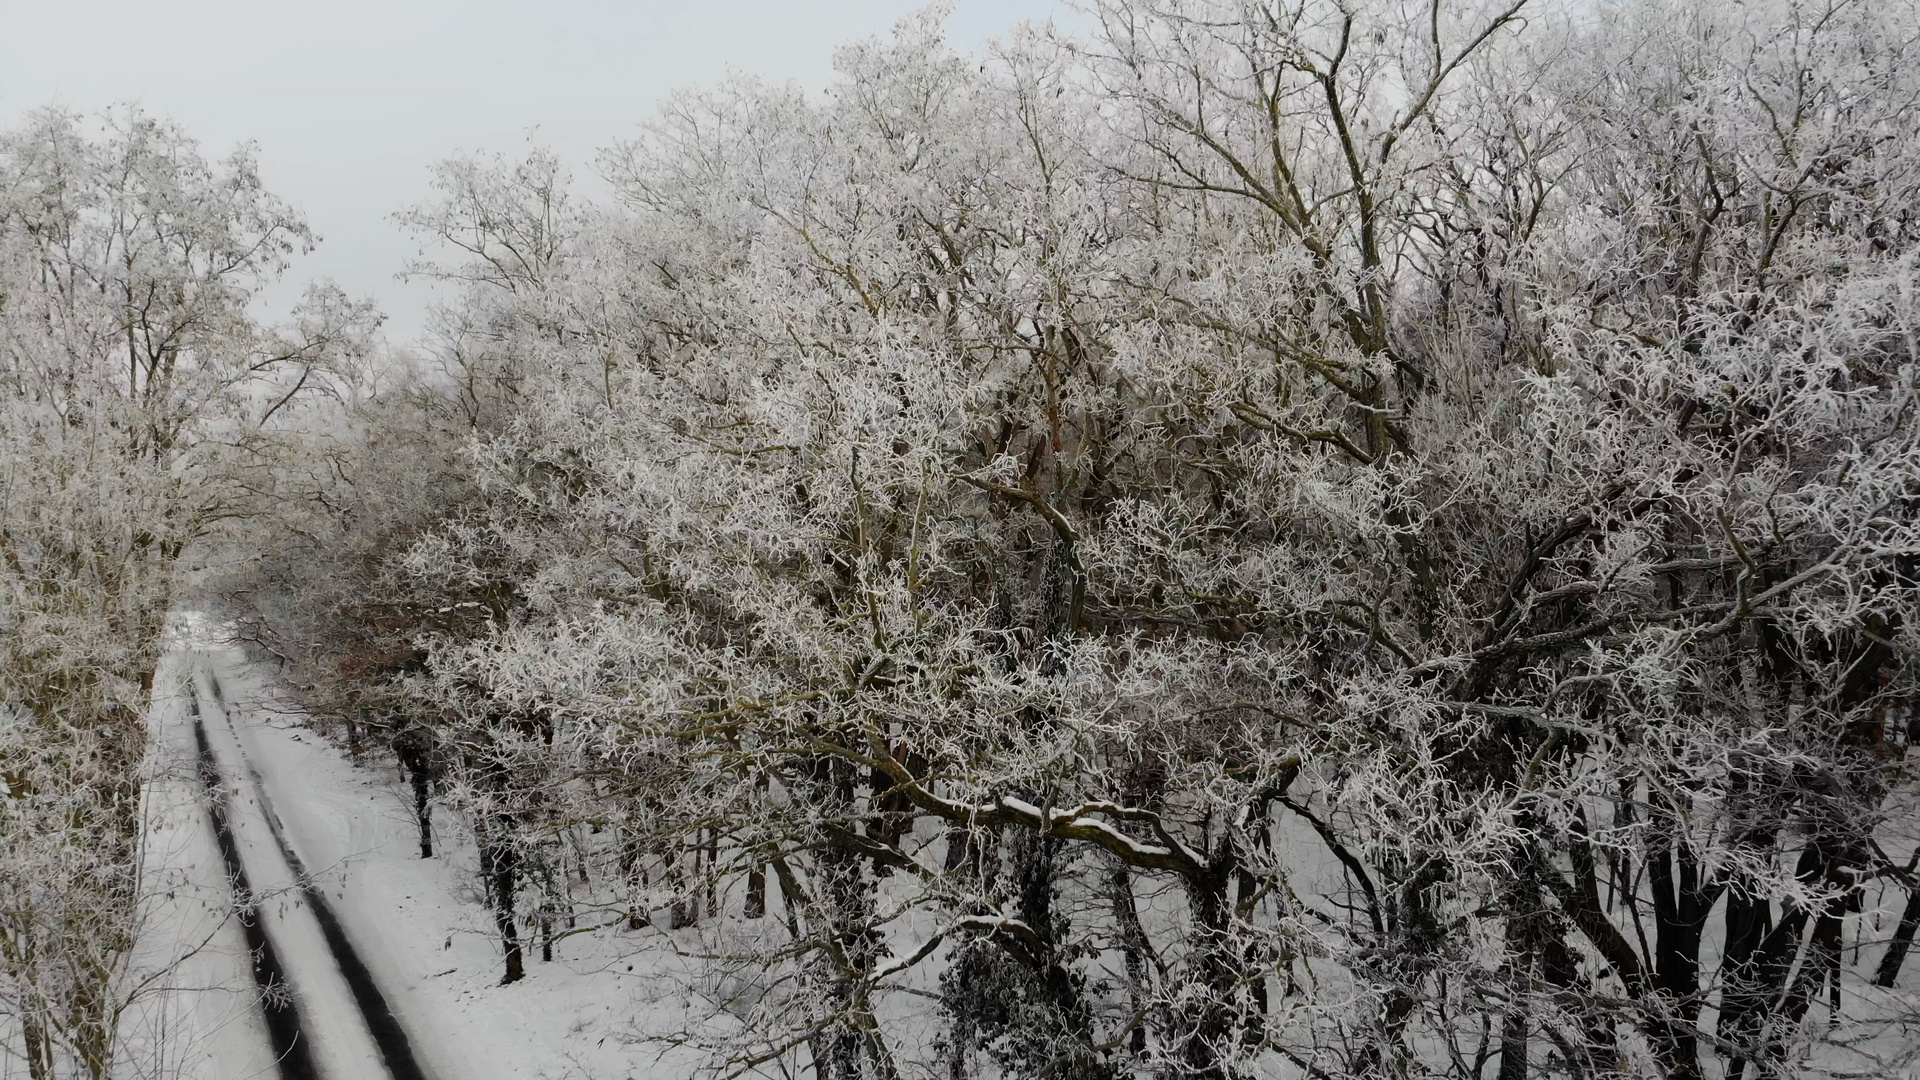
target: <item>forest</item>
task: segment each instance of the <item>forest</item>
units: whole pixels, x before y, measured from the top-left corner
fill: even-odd
[[[119,1034],[142,930],[141,807],[155,742],[147,718],[175,612],[208,610],[345,754],[404,783],[421,859],[461,859],[493,930],[491,983],[533,982],[575,934],[684,957],[708,1006],[669,1038],[713,1076],[832,1080],[1899,1077],[1920,1066],[1920,786],[1910,754],[1920,727],[1920,7],[1911,0],[1090,0],[1072,25],[1026,24],[973,54],[949,46],[938,7],[840,51],[825,95],[749,77],[679,94],[591,163],[542,150],[448,158],[397,216],[445,298],[418,343],[389,342],[377,307],[320,282],[291,313],[256,303],[315,241],[300,213],[264,188],[253,149],[214,157],[179,126],[131,107],[94,117],[46,109],[0,135],[0,1021],[8,1076],[147,1076]]]

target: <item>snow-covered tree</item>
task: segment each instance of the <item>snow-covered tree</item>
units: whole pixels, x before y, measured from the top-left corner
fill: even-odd
[[[212,163],[174,126],[127,109],[95,123],[59,112],[41,113],[0,137],[0,776],[0,1002],[8,1023],[7,1051],[23,1055],[30,1076],[109,1075],[117,1017],[141,982],[122,971],[137,928],[136,880],[146,708],[182,552],[221,523],[245,512],[267,433],[302,398],[364,352],[372,315],[329,288],[315,289],[291,326],[271,332],[253,322],[247,304],[310,237],[299,216],[263,190],[249,149]]]
[[[945,47],[936,12],[843,53],[826,99],[744,80],[671,100],[645,136],[602,157],[611,205],[571,203],[549,158],[444,168],[444,202],[407,218],[467,254],[433,271],[471,284],[440,338],[476,436],[464,461],[471,497],[380,549],[387,587],[410,597],[416,666],[389,674],[450,749],[449,798],[476,815],[509,948],[541,860],[597,860],[635,922],[674,899],[758,990],[715,1020],[716,1063],[741,1072],[802,1056],[833,1079],[986,1070],[1021,1076],[1737,1076],[1897,1069],[1914,1054],[1898,984],[1920,913],[1907,752],[1920,475],[1914,349],[1920,162],[1913,6],[1762,2],[1719,10],[1647,1],[1563,12],[1513,4],[1100,0],[1084,37],[1028,28],[973,59]],[[932,1022],[946,1031],[924,1048],[891,1033]]]

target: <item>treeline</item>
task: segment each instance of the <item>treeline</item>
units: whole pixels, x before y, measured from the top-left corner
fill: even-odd
[[[671,100],[642,137],[599,158],[612,199],[582,202],[550,156],[448,163],[431,202],[403,216],[437,255],[414,269],[460,286],[431,339],[440,374],[368,403],[313,477],[288,483],[283,532],[262,543],[251,630],[364,742],[398,737],[423,790],[471,822],[511,981],[562,925],[701,927],[727,988],[706,1037],[722,1070],[811,1067],[821,1076],[1750,1076],[1899,1068],[1915,1051],[1899,986],[1916,919],[1910,740],[1919,483],[1915,11],[1903,5],[1621,5],[1564,16],[1502,4],[1268,6],[1109,0],[1080,38],[1033,28],[973,58],[944,46],[935,15],[843,52],[825,98],[744,80]]]
[[[425,852],[437,803],[474,839],[509,981],[568,928],[703,934],[715,1015],[695,1031],[723,1072],[811,1068],[828,1077],[1729,1076],[1891,1074],[1920,1054],[1901,980],[1920,911],[1909,745],[1920,531],[1919,12],[1909,3],[1616,4],[1565,12],[1510,3],[1259,4],[1100,0],[1079,35],[1031,27],[974,57],[947,48],[933,14],[844,52],[825,98],[744,80],[671,100],[642,137],[599,158],[611,198],[583,201],[550,155],[448,162],[428,203],[401,216],[430,249],[415,271],[456,285],[414,372],[330,382],[344,405],[247,479],[226,603],[248,637],[358,749],[394,750],[416,780]]]

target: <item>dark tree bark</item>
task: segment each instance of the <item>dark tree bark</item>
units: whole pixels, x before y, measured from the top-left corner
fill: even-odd
[[[852,844],[831,842],[829,837],[822,837],[817,856],[819,926],[809,928],[836,957],[827,988],[841,1018],[822,1038],[821,1080],[863,1080],[868,1066],[880,1073],[887,1058],[862,982],[885,954],[885,943],[874,926],[876,874],[869,869],[868,857]],[[851,818],[856,814],[857,771],[853,764],[835,756],[810,761],[809,778],[816,796],[830,817]]]
[[[1133,890],[1131,870],[1124,864],[1118,864],[1109,878],[1110,897],[1127,975],[1129,1005],[1136,1017],[1144,1016],[1144,1005],[1147,995],[1147,965],[1150,946],[1141,923]],[[1145,1023],[1135,1022],[1128,1034],[1129,1055],[1137,1059],[1145,1054],[1147,1044]]]
[[[666,872],[666,881],[674,896],[669,908],[668,928],[676,930],[695,925],[700,919],[699,893],[698,886],[700,846],[696,839],[691,851],[676,849],[669,854]],[[691,858],[695,865],[690,876],[684,865]]]
[[[1701,879],[1697,862],[1686,842],[1671,843],[1666,830],[1658,830],[1648,845],[1646,864],[1656,924],[1651,1034],[1655,1054],[1670,1080],[1700,1080],[1702,1074],[1695,1023],[1703,1003],[1699,988],[1699,952],[1706,920],[1723,886]]]
[[[644,894],[650,883],[646,865],[646,852],[640,839],[623,826],[620,847],[621,869],[627,893],[626,929],[637,930],[650,925],[650,918],[644,904]]]
[[[1200,984],[1202,992],[1193,996],[1186,1015],[1179,1018],[1178,1041],[1174,1049],[1185,1075],[1204,1080],[1231,1080],[1221,1051],[1233,1043],[1236,1011],[1231,1000],[1240,981],[1241,952],[1232,944],[1231,905],[1228,896],[1229,884],[1237,875],[1237,861],[1229,850],[1211,861],[1204,874],[1184,878],[1189,913],[1194,929],[1195,947],[1190,976]]]
[[[1891,941],[1879,964],[1874,981],[1876,986],[1890,988],[1895,986],[1902,966],[1914,940],[1916,929],[1920,929],[1920,885],[1909,890],[1908,900]]]
[[[756,862],[749,871],[747,876],[744,915],[746,919],[759,919],[765,916],[767,890],[765,868]]]
[[[485,829],[480,840],[480,868],[503,947],[504,971],[501,986],[516,982],[524,977],[524,965],[521,946],[517,933],[515,903],[518,879],[517,857],[511,841],[510,830],[497,821],[492,827]]]
[[[1502,1023],[1497,1080],[1525,1080],[1528,1074],[1530,1029],[1527,1002],[1533,977],[1534,957],[1534,909],[1537,905],[1527,889],[1517,886],[1509,890],[1505,899],[1508,910],[1506,931],[1508,1000]]]
[[[706,830],[704,848],[704,871],[702,877],[702,886],[704,909],[711,915],[718,917],[720,913],[717,891],[719,848],[719,830],[710,828]]]
[[[949,874],[972,869],[977,862],[974,840],[970,828],[963,824],[949,825],[946,835],[946,846],[943,863],[943,870]]]
[[[424,859],[433,857],[430,798],[432,777],[430,736],[418,728],[411,728],[395,736],[393,745],[402,766],[408,773],[414,798],[414,807],[419,830],[420,857]]]

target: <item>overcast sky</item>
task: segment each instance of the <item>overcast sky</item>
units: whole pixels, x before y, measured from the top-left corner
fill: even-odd
[[[390,313],[389,332],[399,340],[418,332],[431,293],[425,285],[401,285],[391,276],[416,249],[388,220],[388,214],[425,196],[428,165],[458,150],[524,149],[529,128],[584,175],[594,149],[629,134],[673,88],[714,84],[729,67],[777,81],[793,79],[815,92],[827,84],[834,45],[884,32],[923,0],[554,0],[544,3],[458,0],[0,0],[0,124],[10,125],[27,110],[54,103],[85,112],[128,100],[181,122],[216,157],[245,139],[257,142],[267,185],[303,210],[324,241],[269,300],[283,306],[310,277],[331,276],[356,295],[374,295]],[[1052,0],[955,0],[949,36],[966,50],[1055,9]]]

